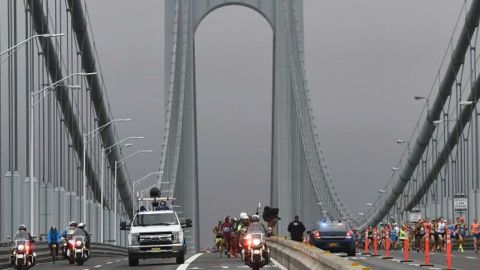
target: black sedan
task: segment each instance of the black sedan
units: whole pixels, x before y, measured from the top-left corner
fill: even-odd
[[[348,227],[345,223],[341,222],[329,222],[320,221],[316,225],[314,230],[310,232],[309,243],[321,249],[326,250],[333,252],[345,252],[349,256],[355,256],[356,252],[355,243],[355,237],[352,231]]]

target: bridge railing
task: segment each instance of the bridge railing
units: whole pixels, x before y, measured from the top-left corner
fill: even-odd
[[[358,263],[349,261],[317,248],[313,246],[279,237],[270,237],[268,243],[271,253],[272,258],[273,258],[288,269],[324,269],[341,270],[364,269],[366,268]]]

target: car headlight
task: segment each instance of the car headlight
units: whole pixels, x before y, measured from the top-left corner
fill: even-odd
[[[252,242],[253,246],[255,246],[255,247],[260,245],[261,244],[261,240],[257,238],[254,238]]]
[[[129,245],[137,245],[139,244],[139,240],[138,236],[140,235],[134,233],[130,233],[129,236]]]
[[[78,240],[77,240],[75,244],[76,244],[76,247],[81,247],[83,245],[82,241]]]
[[[172,243],[179,243],[183,241],[183,234],[182,236],[181,232],[174,232],[172,235]]]
[[[20,251],[22,251],[26,248],[25,247],[23,244],[19,244],[21,245],[18,245],[17,249]]]

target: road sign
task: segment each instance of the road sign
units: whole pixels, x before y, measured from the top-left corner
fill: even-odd
[[[419,210],[412,210],[409,214],[409,221],[412,222],[417,222],[422,218],[421,213]]]
[[[452,197],[454,197],[454,210],[458,212],[464,212],[468,210],[468,199],[466,195],[464,194],[456,194]]]

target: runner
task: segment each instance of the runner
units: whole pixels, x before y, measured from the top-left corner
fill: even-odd
[[[444,247],[444,242],[446,234],[446,228],[447,224],[445,219],[442,217],[440,217],[438,221],[436,230],[438,238],[437,250],[440,251],[442,251]]]
[[[464,252],[464,247],[463,249],[464,243],[464,239],[466,236],[467,230],[467,226],[464,221],[464,217],[460,217],[456,219],[459,221],[457,222],[456,227],[457,238],[459,242],[459,246],[458,251],[463,252]]]
[[[475,252],[478,254],[478,248],[477,244],[478,240],[480,237],[480,225],[477,218],[474,218],[474,220],[472,224],[471,225],[471,230],[473,238],[473,243]]]

